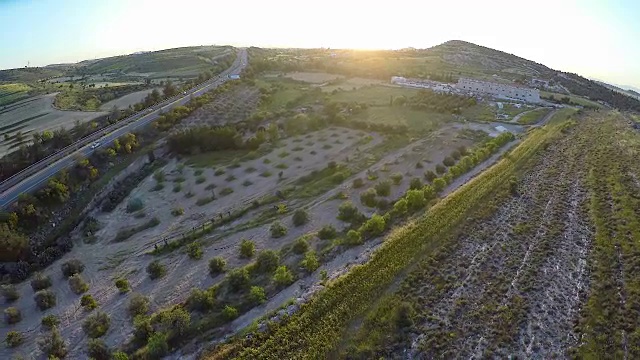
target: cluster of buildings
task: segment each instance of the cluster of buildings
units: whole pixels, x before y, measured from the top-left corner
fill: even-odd
[[[539,90],[515,84],[507,84],[467,78],[460,78],[457,84],[440,83],[435,81],[419,79],[409,79],[402,77],[395,76],[391,78],[391,83],[407,87],[431,89],[431,90],[442,93],[454,93],[467,94],[472,96],[481,95],[488,95],[496,98],[521,101],[531,103],[541,103]]]

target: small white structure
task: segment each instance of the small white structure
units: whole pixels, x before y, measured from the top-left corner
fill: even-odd
[[[521,100],[526,102],[537,103],[541,102],[539,90],[516,85],[504,84],[473,79],[465,78],[460,78],[456,86],[458,90],[465,92],[474,92],[491,95],[500,98]]]
[[[508,131],[508,129],[501,125],[499,125],[495,127],[495,130],[499,132],[499,133],[503,133]]]
[[[415,88],[430,89],[436,92],[443,93],[447,93],[452,92],[452,88],[450,84],[438,82],[430,80],[422,79],[408,79],[403,77],[395,76],[391,76],[391,83],[407,87]]]

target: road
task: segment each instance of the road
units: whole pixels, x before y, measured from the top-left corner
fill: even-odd
[[[166,112],[178,106],[184,105],[189,101],[191,96],[197,97],[228,81],[228,75],[238,75],[247,66],[247,49],[241,49],[236,59],[230,68],[211,79],[187,91],[186,95],[182,94],[145,110],[146,114],[138,114],[128,119],[119,122],[120,126],[101,136],[98,135],[79,140],[80,144],[73,144],[64,156],[49,164],[33,164],[32,168],[38,166],[39,170],[27,176],[0,194],[0,208],[5,209],[18,198],[20,194],[37,190],[50,178],[62,170],[73,166],[78,155],[82,157],[88,157],[99,149],[110,145],[113,141],[126,134],[148,125],[159,117],[161,112]],[[101,145],[93,150],[90,145],[97,141]]]

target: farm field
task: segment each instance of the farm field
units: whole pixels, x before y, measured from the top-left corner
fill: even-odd
[[[128,94],[121,97],[102,104],[100,107],[100,111],[110,111],[114,106],[120,109],[124,109],[130,106],[140,102],[150,93],[154,90],[152,89],[144,90]],[[160,92],[161,90],[160,88],[156,89]]]
[[[106,112],[95,112],[63,111],[55,109],[52,105],[55,98],[56,94],[50,94],[28,98],[9,105],[0,111],[0,151],[0,155],[15,149],[19,145],[30,141],[32,133],[58,129],[62,127],[69,129],[74,126],[76,122],[86,122],[106,114]],[[19,131],[24,137],[24,141],[19,141],[14,137]]]
[[[392,97],[394,98],[402,96],[409,97],[414,96],[420,90],[407,88],[390,86],[375,85],[357,88],[356,90],[350,90],[352,88],[332,94],[330,98],[334,101],[343,102],[354,102],[365,103],[369,105],[388,105],[390,102]]]
[[[28,97],[28,93],[31,89],[31,87],[25,84],[21,83],[14,83],[12,84],[0,84],[0,109],[4,106],[25,98]]]
[[[579,96],[563,94],[541,91],[539,95],[543,98],[548,98],[552,96],[557,100],[567,97],[571,100],[570,101],[578,105],[585,106],[594,107],[592,108],[601,109],[605,107],[601,104]]]
[[[534,124],[541,120],[552,110],[549,108],[541,108],[539,109],[531,110],[527,112],[523,113],[519,116],[515,117],[513,121],[523,125],[529,125]]]
[[[413,131],[432,131],[438,128],[444,123],[452,121],[453,117],[449,114],[442,114],[434,112],[429,113],[424,111],[415,110],[405,107],[374,106],[368,108],[356,116],[355,119],[376,124],[382,124],[394,126],[399,125],[406,125]]]

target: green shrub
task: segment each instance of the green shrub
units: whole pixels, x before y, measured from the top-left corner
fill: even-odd
[[[56,305],[56,297],[54,292],[48,289],[44,289],[46,290],[41,290],[35,293],[34,297],[34,301],[35,301],[40,310],[45,310],[50,308]]]
[[[363,243],[361,233],[355,230],[349,230],[346,235],[345,243],[352,246],[355,245],[360,245]]]
[[[287,229],[283,224],[278,221],[275,221],[270,227],[270,232],[272,237],[275,238],[279,238],[285,236],[287,233]]]
[[[9,307],[4,310],[4,318],[6,323],[9,324],[13,324],[17,323],[21,321],[22,317],[21,313],[19,309],[15,307]]]
[[[292,250],[295,254],[302,254],[308,251],[309,247],[308,240],[304,237],[300,237],[295,241],[293,245]]]
[[[359,211],[354,204],[350,201],[346,201],[341,204],[338,210],[338,214],[337,219],[347,222],[352,222],[358,219],[361,215]]]
[[[146,314],[149,310],[150,301],[148,297],[138,293],[134,293],[130,298],[128,306],[128,310],[129,314],[133,317]]]
[[[1,289],[3,297],[4,297],[6,302],[9,303],[13,302],[19,299],[20,295],[17,289],[14,285],[9,284],[7,285],[2,285]]]
[[[36,273],[30,283],[31,286],[34,292],[48,288],[52,285],[52,282],[50,277],[45,275],[41,273]]]
[[[230,194],[234,192],[232,188],[228,187],[224,187],[226,188],[221,189],[219,193],[221,197],[222,196],[225,196]]]
[[[194,311],[198,311],[202,312],[210,310],[215,306],[215,295],[212,290],[208,290],[192,289],[191,293],[187,301],[187,306],[189,310]]]
[[[149,317],[145,315],[138,315],[133,318],[133,326],[134,330],[133,332],[135,340],[144,344],[154,332],[154,329],[152,325]]]
[[[433,187],[436,192],[440,192],[441,191],[445,188],[447,184],[445,180],[442,178],[436,178],[433,182]]]
[[[115,281],[115,284],[118,289],[120,293],[125,293],[130,291],[130,286],[128,281],[129,280],[120,278]]]
[[[388,196],[390,195],[391,185],[388,181],[381,181],[376,184],[375,187],[376,194],[379,196]]]
[[[250,180],[246,180],[241,184],[246,187],[253,185],[251,184],[253,184]]]
[[[283,151],[277,155],[281,158],[284,158],[288,156],[289,154],[288,152],[284,151]]]
[[[408,203],[406,199],[402,198],[397,201],[394,205],[393,209],[396,214],[400,216],[404,215],[407,213],[408,209]]]
[[[180,192],[182,189],[182,185],[180,184],[175,184],[173,188],[173,192],[176,193]]]
[[[269,171],[265,171],[261,173],[260,176],[263,177],[268,177],[272,176],[272,173]]]
[[[127,354],[121,351],[117,351],[113,353],[112,354],[112,360],[129,360],[129,358]]]
[[[318,237],[323,240],[328,240],[333,239],[337,236],[337,232],[335,228],[331,225],[324,225],[318,232]]]
[[[292,218],[294,226],[300,226],[305,224],[310,220],[309,215],[307,211],[303,209],[299,209],[294,212],[293,217],[294,218]]]
[[[254,255],[255,251],[255,244],[254,242],[247,239],[242,239],[240,245],[240,257],[243,258],[250,258]]]
[[[338,172],[334,174],[333,174],[331,178],[331,181],[335,184],[339,184],[343,182],[346,178],[346,174],[342,172]]]
[[[254,304],[261,304],[265,302],[266,300],[266,296],[264,288],[257,286],[252,286],[250,290],[249,297],[250,302]]]
[[[429,170],[424,175],[425,179],[430,182],[432,182],[437,176],[433,171]]]
[[[81,301],[81,306],[82,306],[87,310],[91,310],[95,309],[98,305],[95,299],[89,294],[87,294],[82,296]]]
[[[352,184],[353,188],[360,188],[364,186],[364,180],[360,178],[355,178],[357,179],[354,179]]]
[[[55,326],[50,332],[45,334],[37,340],[38,346],[41,351],[47,356],[51,359],[59,358],[60,359],[65,358],[68,352],[67,345],[65,341],[60,334],[59,330]]]
[[[87,346],[87,352],[89,356],[93,359],[98,360],[112,360],[111,351],[106,344],[102,340],[98,339],[89,339]]]
[[[185,194],[185,198],[190,198],[194,196],[194,193],[190,190],[188,190]]]
[[[271,160],[267,158],[264,158],[263,162],[264,164],[268,164],[271,163]]]
[[[245,268],[238,268],[228,272],[226,278],[231,290],[236,292],[244,288],[249,285],[250,278],[249,277],[249,271]]]
[[[205,182],[206,180],[207,179],[203,176],[198,176],[195,181],[196,184],[201,184]]]
[[[214,173],[215,176],[220,176],[224,174],[225,174],[225,170],[220,168],[221,169],[217,169]]]
[[[80,274],[75,274],[68,279],[69,285],[72,291],[76,294],[81,294],[89,290],[89,287]]]
[[[414,177],[416,178],[412,178],[410,182],[410,189],[414,190],[421,189],[423,186],[423,184],[420,178]]]
[[[437,164],[436,167],[436,173],[439,174],[444,174],[446,171],[446,167],[440,164]]]
[[[230,321],[238,317],[238,310],[231,306],[227,305],[223,308],[222,315],[226,320]]]
[[[160,170],[155,171],[153,177],[159,184],[165,180],[165,175],[163,171],[159,169]]]
[[[226,262],[223,258],[218,256],[213,258],[209,261],[209,272],[212,277],[217,275],[225,271],[226,263]]]
[[[376,208],[377,208],[384,211],[385,209],[386,211],[389,207],[389,202],[388,200],[384,198],[381,198],[377,200],[376,204]]]
[[[288,168],[288,165],[287,165],[283,163],[280,163],[276,165],[275,168],[283,170]]]
[[[384,232],[386,224],[385,220],[382,215],[374,214],[370,219],[365,222],[364,226],[364,230],[369,234],[375,236],[382,234]]]
[[[419,161],[418,161],[415,166],[417,168],[415,169],[420,169],[424,167],[422,163]]]
[[[110,317],[106,313],[102,312],[96,312],[86,318],[82,325],[83,330],[88,337],[93,338],[98,338],[104,335],[108,330],[110,326]]]
[[[184,209],[181,207],[177,207],[173,209],[171,213],[172,213],[173,216],[179,216],[184,214]]]
[[[424,192],[421,190],[410,190],[407,192],[406,199],[408,208],[415,211],[425,206]]]
[[[150,191],[154,192],[162,190],[165,186],[164,183],[160,182],[158,182]]]
[[[366,206],[371,207],[375,207],[376,205],[376,190],[373,188],[369,188],[360,194],[360,199],[362,203]]]
[[[143,209],[144,208],[144,204],[142,200],[138,198],[133,198],[128,201],[126,209],[127,214],[128,213],[132,213]]]
[[[197,260],[201,259],[203,255],[203,251],[199,243],[197,242],[191,242],[187,247],[187,253],[190,258]]]
[[[303,267],[307,272],[311,273],[317,269],[320,266],[319,261],[314,251],[310,251],[305,254],[305,255],[303,259],[300,263],[301,267]]]
[[[393,174],[390,177],[394,184],[396,185],[400,184],[403,178],[403,176],[401,173],[397,172]]]
[[[290,285],[294,280],[293,275],[289,269],[284,265],[282,265],[277,268],[273,277],[273,280],[277,286],[282,287]]]
[[[60,322],[56,315],[50,314],[43,317],[42,317],[41,321],[41,325],[48,328],[52,328],[60,324]]]
[[[455,165],[455,160],[451,157],[445,157],[445,159],[443,161],[443,165],[444,165],[448,167]]]
[[[153,260],[147,267],[146,270],[152,280],[159,278],[160,278],[166,275],[166,267],[157,260]]]
[[[61,265],[61,270],[64,276],[69,277],[73,276],[73,275],[82,273],[84,271],[85,267],[85,266],[80,260],[76,259],[72,259],[68,261],[67,261]]]
[[[8,331],[5,337],[5,341],[6,343],[8,348],[14,348],[20,346],[24,341],[24,339],[23,334],[17,331]]]
[[[205,187],[205,190],[212,190],[216,188],[216,185],[213,183],[209,184]]]
[[[159,359],[167,355],[169,351],[169,346],[167,340],[167,335],[160,332],[158,332],[151,335],[148,340],[147,347],[147,355],[152,359]]]
[[[232,175],[230,175],[225,178],[225,181],[230,182],[235,180],[236,178],[235,176],[231,174]]]
[[[278,267],[280,260],[278,253],[273,250],[268,249],[260,252],[257,257],[255,266],[257,271],[263,273],[269,273],[274,271]]]

